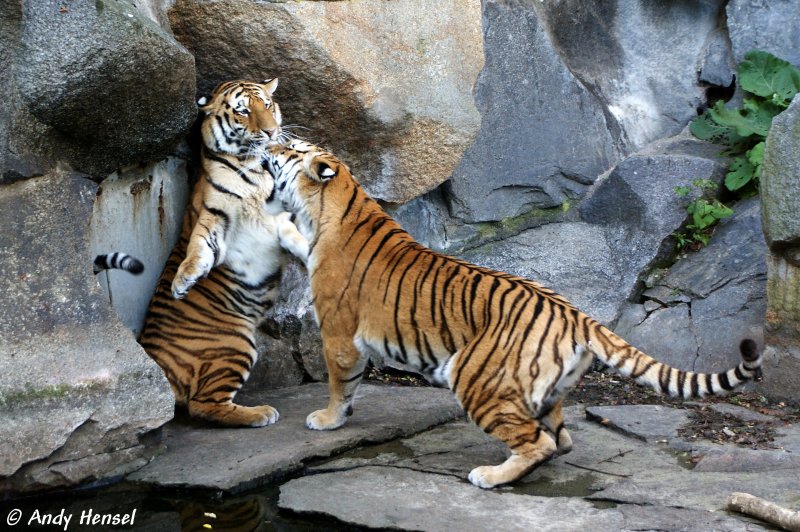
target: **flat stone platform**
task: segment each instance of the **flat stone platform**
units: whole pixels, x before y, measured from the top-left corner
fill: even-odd
[[[308,384],[263,393],[241,394],[236,401],[244,405],[268,404],[278,409],[281,417],[276,424],[259,428],[230,428],[218,427],[180,417],[167,424],[163,429],[166,451],[143,468],[128,476],[128,481],[161,488],[204,489],[238,492],[281,479],[302,469],[304,464],[311,460],[330,456],[365,444],[382,442],[414,434],[451,420],[463,414],[449,389],[402,387],[364,384],[359,387],[354,406],[355,413],[342,428],[332,431],[313,431],[305,428],[305,418],[310,412],[327,406],[328,389],[326,384]]]

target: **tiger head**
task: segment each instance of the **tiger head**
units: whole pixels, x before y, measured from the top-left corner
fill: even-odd
[[[278,78],[258,83],[240,80],[224,82],[216,87],[209,98],[201,97],[197,104],[205,115],[201,128],[202,138],[207,149],[219,153],[225,153],[244,158],[263,153],[268,145],[279,142],[283,137],[281,126],[282,118],[279,105],[273,100],[272,96],[278,85]]]
[[[331,153],[321,148],[300,140],[293,140],[286,144],[269,146],[262,164],[275,180],[275,198],[281,205],[275,207],[298,215],[301,227],[315,227],[313,221],[318,219],[321,213],[321,197],[320,190],[324,188],[339,187],[343,190],[357,185],[348,167]]]

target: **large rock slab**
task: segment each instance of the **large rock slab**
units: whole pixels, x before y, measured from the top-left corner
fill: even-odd
[[[760,211],[757,199],[749,199],[734,206],[735,215],[722,221],[706,247],[681,259],[653,282],[643,295],[644,304],[626,307],[615,330],[633,344],[660,360],[680,369],[699,371],[722,371],[740,363],[738,345],[742,338],[750,337],[761,343],[763,335],[763,323],[766,306],[766,247],[761,236]],[[672,332],[668,335],[663,334],[664,330]]]
[[[335,474],[322,474],[293,480],[281,487],[279,507],[297,512],[322,514],[352,525],[386,529],[444,531],[455,530],[522,530],[569,531],[587,529],[602,531],[658,530],[671,531],[701,529],[705,530],[734,531],[761,530],[761,526],[748,524],[723,514],[694,509],[624,505],[609,509],[599,509],[579,498],[531,496],[505,492],[483,490],[450,477],[391,467],[366,467]],[[433,503],[436,510],[430,511]]]
[[[800,310],[800,223],[797,218],[800,163],[797,147],[800,143],[800,98],[796,97],[788,109],[775,118],[767,140],[760,184],[764,235],[771,249],[768,259],[768,279],[767,297],[765,367],[770,368],[764,388],[771,396],[792,400],[796,399],[796,392],[800,387]]]
[[[620,530],[623,522],[620,514],[613,512],[601,512],[590,503],[576,498],[546,497],[535,497],[482,490],[470,484],[451,477],[392,467],[365,467],[333,474],[321,474],[293,480],[281,487],[279,507],[297,512],[323,513],[352,524],[374,528],[439,531],[460,530],[488,530],[500,527],[504,530],[528,530],[565,531],[582,529],[589,526],[597,530]],[[431,504],[436,505],[437,511],[432,511]]]
[[[4,293],[4,304],[0,310],[0,374],[5,375],[0,384],[0,440],[4,441],[0,465],[0,493],[21,492],[68,486],[111,477],[141,466],[153,449],[145,435],[171,418],[174,399],[161,370],[151,361],[107,304],[94,277],[86,232],[97,185],[74,173],[56,173],[0,188],[0,209],[5,227],[15,229],[0,234],[0,293]]]
[[[405,202],[436,187],[450,176],[464,151],[474,139],[481,121],[472,99],[472,87],[483,63],[479,2],[468,0],[443,0],[436,3],[436,16],[431,16],[429,1],[424,0],[325,2],[312,1],[256,3],[242,0],[214,2],[179,0],[169,12],[175,36],[196,55],[199,89],[209,92],[216,83],[232,78],[280,77],[280,86],[276,95],[281,104],[286,123],[301,124],[309,130],[290,130],[335,150],[350,166],[372,196],[391,202]],[[231,27],[247,28],[247,31],[230,32]]]
[[[728,496],[734,491],[749,493],[788,508],[797,507],[798,486],[800,486],[800,469],[775,469],[766,474],[762,471],[746,473],[714,472],[647,470],[642,471],[634,478],[624,480],[588,498],[632,504],[681,507],[714,511],[725,509]]]
[[[187,131],[196,115],[194,99],[194,62],[192,56],[166,32],[129,3],[116,0],[102,0],[63,5],[46,0],[25,1],[22,11],[19,56],[15,71],[18,90],[28,112],[41,123],[54,129],[62,141],[73,148],[72,166],[96,175],[111,172],[118,166],[142,160],[155,160],[167,154]],[[23,152],[30,151],[22,143],[31,138],[23,132],[30,126],[20,122],[26,118],[20,115],[17,122],[22,131],[16,147]],[[65,157],[54,153],[56,159]],[[140,90],[146,87],[158,90]]]
[[[486,63],[476,86],[476,101],[482,117],[481,132],[450,180],[448,190],[453,214],[470,222],[495,220],[516,216],[537,207],[553,207],[581,195],[598,176],[628,154],[660,138],[675,135],[693,118],[706,97],[697,80],[698,64],[708,64],[708,42],[718,31],[723,1],[706,2],[702,6],[677,3],[660,4],[639,0],[618,0],[599,4],[575,0],[556,2],[510,2],[495,0],[483,2]]]
[[[800,209],[800,196],[786,192],[797,190],[800,173],[800,154],[796,148],[800,143],[800,98],[795,98],[788,109],[773,119],[765,150],[760,187],[764,235],[771,248],[780,248],[797,245],[800,240],[800,224],[797,219],[797,213]]]
[[[236,398],[244,404],[270,404],[279,410],[281,417],[277,424],[257,429],[230,429],[175,421],[165,426],[164,433],[167,450],[145,467],[129,476],[129,480],[146,485],[173,488],[198,488],[231,491],[239,491],[277,480],[301,469],[305,461],[331,455],[367,442],[379,442],[418,432],[461,415],[461,411],[450,391],[441,389],[362,385],[357,394],[354,414],[343,427],[334,431],[313,431],[305,428],[305,417],[314,410],[327,405],[327,385],[310,384],[264,393],[254,393]]]
[[[669,450],[650,445],[619,432],[609,431],[607,426],[587,420],[582,407],[566,407],[565,411],[565,423],[574,443],[573,450],[568,454],[554,459],[541,465],[528,475],[512,485],[502,489],[525,495],[556,496],[585,496],[627,477],[646,467],[674,469],[680,467],[676,458]],[[470,421],[455,421],[414,436],[397,441],[347,452],[332,460],[306,468],[306,472],[312,474],[323,472],[345,470],[371,465],[382,465],[452,476],[464,480],[472,469],[478,466],[503,463],[509,450],[505,444],[483,432]]]
[[[637,405],[631,406],[586,407],[587,418],[598,421],[602,424],[620,431],[625,434],[642,440],[649,443],[662,442],[676,435],[678,429],[690,420],[686,411],[659,405]]]

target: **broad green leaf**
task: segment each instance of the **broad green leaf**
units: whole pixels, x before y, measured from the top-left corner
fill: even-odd
[[[800,71],[789,63],[767,52],[754,50],[745,54],[745,59],[739,66],[739,81],[742,88],[750,93],[770,99],[775,104],[785,108],[788,103],[800,89]]]
[[[708,113],[715,122],[720,125],[734,128],[736,134],[742,137],[747,137],[751,135],[758,135],[762,137],[766,137],[771,125],[772,118],[780,112],[780,108],[767,102],[763,102],[754,110],[729,109],[721,102],[717,102],[714,108],[708,109]],[[734,145],[735,141],[729,143]]]
[[[696,138],[718,144],[726,144],[731,145],[739,142],[743,139],[737,134],[735,128],[727,125],[721,125],[714,121],[707,110],[706,112],[693,120],[690,124],[690,130]]]
[[[764,150],[765,146],[765,142],[761,141],[746,153],[748,159],[752,165],[756,166],[760,166],[763,160]]]
[[[687,186],[676,186],[674,190],[676,195],[679,197],[685,197],[688,195],[691,190],[691,188]]]
[[[726,175],[725,180],[725,185],[729,190],[734,191],[738,190],[754,179],[755,168],[745,156],[740,156],[733,159],[729,167],[729,171]]]

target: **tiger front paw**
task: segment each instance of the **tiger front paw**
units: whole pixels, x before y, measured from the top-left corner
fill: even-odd
[[[306,417],[306,425],[309,429],[316,430],[332,430],[341,427],[345,422],[347,418],[346,414],[331,413],[328,409],[321,409],[313,412]]]
[[[198,280],[205,276],[210,272],[212,265],[207,263],[207,265],[196,262],[191,262],[187,260],[181,264],[176,273],[172,283],[172,296],[176,299],[181,299],[186,296],[191,287],[195,285]]]

